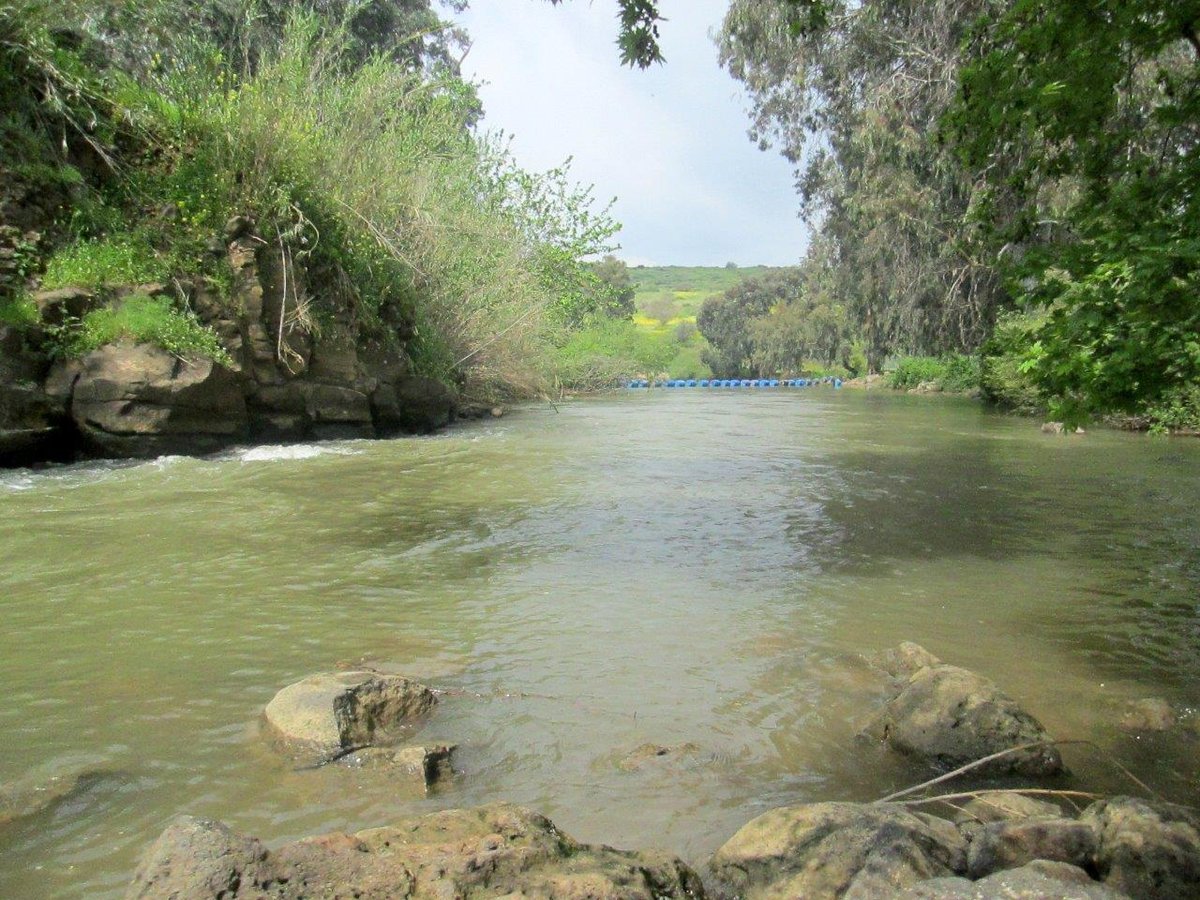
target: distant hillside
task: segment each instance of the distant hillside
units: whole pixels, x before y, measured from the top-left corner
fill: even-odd
[[[639,266],[628,269],[636,291],[635,302],[639,311],[644,311],[647,303],[659,297],[665,292],[670,291],[678,307],[678,320],[694,320],[703,302],[710,297],[719,295],[742,280],[767,274],[773,267],[763,266],[737,267]],[[639,324],[646,324],[644,317]]]

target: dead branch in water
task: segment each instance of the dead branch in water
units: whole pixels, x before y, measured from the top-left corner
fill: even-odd
[[[1072,745],[1081,745],[1089,747],[1097,752],[1108,762],[1150,797],[1166,802],[1164,798],[1138,778],[1106,750],[1092,741],[1077,739],[1038,741],[1014,747],[989,755],[922,783],[891,794],[874,802],[879,803],[893,802],[959,776],[1001,758],[1032,749]],[[1037,789],[1013,789],[1011,793],[1030,793]],[[925,800],[905,802],[934,802],[945,797],[932,797]]]

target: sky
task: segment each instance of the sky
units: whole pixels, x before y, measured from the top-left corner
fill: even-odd
[[[615,0],[569,0],[556,8],[545,0],[473,0],[470,9],[454,17],[468,30],[473,44],[463,64],[464,77],[479,83],[485,111],[484,128],[511,134],[515,156],[523,168],[544,172],[572,156],[572,176],[578,183],[594,185],[598,201],[618,197],[612,213],[624,226],[617,255],[631,265],[787,265],[800,261],[808,233],[799,219],[791,166],[773,150],[762,152],[747,138],[748,102],[737,83],[717,65],[717,50],[708,33],[718,27],[729,0],[661,0],[661,39],[666,64],[643,71],[619,64]]]

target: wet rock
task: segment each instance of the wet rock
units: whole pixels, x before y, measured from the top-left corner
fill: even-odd
[[[979,879],[999,870],[1018,868],[1036,859],[1055,861],[1082,867],[1092,866],[1098,846],[1098,837],[1095,828],[1088,823],[1062,818],[1047,819],[1034,818],[1020,821],[997,822],[986,825],[973,835],[968,852],[968,877]]]
[[[382,433],[429,433],[448,424],[456,409],[456,399],[450,389],[436,380],[420,376],[400,376],[393,382],[380,384],[372,396],[372,407],[375,417],[376,428]]]
[[[1099,845],[1096,855],[1096,870],[1105,883],[1134,897],[1151,900],[1200,896],[1200,816],[1186,808],[1162,803],[1153,803],[1129,797],[1119,797],[1093,803],[1081,814],[1080,821],[1089,824],[1098,831]]]
[[[529,810],[511,805],[495,805],[472,809],[449,810],[350,835],[332,834],[289,844],[270,852],[258,840],[238,835],[223,824],[184,816],[172,823],[147,852],[127,893],[127,898],[271,898],[275,900],[344,897],[377,898],[496,897],[505,896],[594,898],[601,900],[704,897],[699,878],[677,858],[664,854],[630,852],[580,844],[558,830],[549,820]]]
[[[694,756],[701,751],[699,746],[689,742],[673,746],[646,743],[639,746],[622,758],[617,764],[619,768],[625,771],[636,771],[653,762],[677,762],[683,759]]]
[[[236,215],[228,219],[223,230],[223,236],[226,243],[230,243],[248,234],[252,228],[253,222],[249,217],[242,215]]]
[[[1146,698],[1128,703],[1120,724],[1120,729],[1131,732],[1155,732],[1168,731],[1175,725],[1176,719],[1175,711],[1167,701],[1161,698]]]
[[[1051,739],[1041,724],[985,678],[962,668],[945,664],[920,669],[897,696],[884,705],[864,730],[864,735],[887,742],[894,750],[949,768],[964,765],[1010,748]],[[1063,772],[1061,756],[1054,747],[1030,749],[995,760],[975,770],[977,774],[1017,774],[1029,776],[1047,776]]]
[[[383,747],[369,747],[348,755],[341,760],[344,765],[356,768],[371,769],[381,769],[414,779],[424,786],[429,786],[452,774],[451,757],[457,745],[451,744],[434,744],[426,746],[411,746],[399,748]]]
[[[1065,425],[1061,422],[1044,422],[1041,427],[1041,433],[1060,435],[1065,432]]]
[[[955,877],[934,879],[919,883],[889,896],[894,900],[1129,900],[1125,894],[1092,880],[1083,869],[1064,863],[1038,860],[1018,868],[996,873],[978,881]]]
[[[170,453],[210,452],[236,442],[247,434],[247,411],[241,386],[235,374],[208,359],[182,360],[151,344],[119,344],[103,346],[84,357],[74,386],[70,413],[78,430],[96,453],[112,456],[148,457]]]
[[[891,895],[895,890],[928,879],[962,873],[966,867],[966,842],[948,821],[894,806],[846,803],[820,803],[775,809],[749,822],[715,853],[710,865],[715,877],[741,897],[748,899],[774,897],[834,898],[871,898]]]
[[[871,664],[882,670],[891,676],[901,681],[906,681],[923,668],[939,665],[942,661],[917,643],[905,641],[897,646],[877,653],[870,660]]]
[[[976,797],[966,804],[955,817],[955,821],[960,824],[975,822],[985,824],[994,822],[1013,821],[1035,818],[1060,818],[1063,812],[1056,804],[1035,799],[1016,792],[1001,792]]]
[[[279,691],[264,710],[264,719],[271,734],[288,749],[327,756],[352,747],[362,747],[390,739],[433,709],[437,699],[426,686],[403,676],[381,674],[368,671],[349,671],[313,675]]]

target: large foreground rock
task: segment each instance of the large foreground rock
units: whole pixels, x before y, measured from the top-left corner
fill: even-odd
[[[949,768],[961,766],[1013,747],[1051,739],[1042,725],[990,681],[968,670],[948,665],[933,665],[919,668],[910,678],[898,695],[885,704],[863,731],[868,737],[887,742],[895,750]],[[1061,756],[1055,748],[1046,746],[1027,750],[998,759],[977,769],[975,774],[1016,774],[1035,777],[1053,775],[1063,771]]]
[[[328,756],[352,747],[363,747],[392,740],[435,706],[436,698],[428,687],[403,676],[379,674],[369,670],[315,674],[279,691],[264,710],[264,719],[271,735],[288,749]]]
[[[175,820],[149,849],[127,893],[127,898],[170,898],[174,900],[227,897],[287,900],[302,898],[462,898],[507,896],[589,898],[601,900],[704,897],[699,878],[679,860],[666,854],[629,852],[580,844],[558,830],[549,820],[520,806],[496,805],[473,809],[450,810],[351,835],[331,834],[268,851],[258,840],[239,835],[220,823],[188,817]]]
[[[1094,881],[1080,868],[1064,863],[1039,860],[1018,868],[999,872],[977,881],[954,877],[934,879],[914,885],[892,896],[892,900],[1129,900],[1125,894]]]
[[[710,865],[716,878],[744,898],[877,898],[923,880],[962,873],[966,868],[966,843],[954,826],[942,819],[893,806],[845,803],[819,803],[775,809],[752,820],[715,853]]]
[[[1096,869],[1105,883],[1140,899],[1200,897],[1200,816],[1188,809],[1167,804],[1154,804],[1130,797],[1119,797],[1091,804],[1079,819],[1095,828],[1099,836],[1099,847],[1095,856]]]
[[[235,373],[208,359],[182,360],[155,345],[122,343],[103,346],[82,358],[71,396],[71,415],[81,436],[94,452],[113,457],[149,457],[174,453],[200,453],[213,451],[245,438],[248,433],[248,415],[241,385]]]

